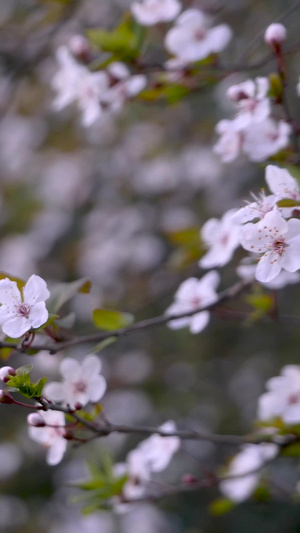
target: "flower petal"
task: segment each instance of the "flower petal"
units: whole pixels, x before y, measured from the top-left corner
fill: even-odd
[[[89,398],[90,402],[96,402],[100,400],[103,396],[106,390],[107,386],[105,378],[101,375],[100,375],[98,376],[97,376],[89,382],[88,387],[88,391],[87,391]]]
[[[0,281],[0,304],[5,305],[10,309],[14,309],[14,305],[19,305],[21,302],[21,294],[17,286],[17,283],[6,278]]]
[[[41,277],[36,275],[32,275],[28,280],[23,290],[24,300],[27,303],[31,306],[39,302],[43,302],[49,298],[50,294],[49,290],[48,290],[46,282]]]
[[[67,447],[67,441],[62,437],[58,437],[54,442],[50,448],[48,449],[47,456],[47,463],[50,465],[55,465],[59,463],[62,459]]]
[[[23,317],[15,317],[6,322],[2,325],[2,329],[5,334],[12,338],[18,338],[20,337],[31,328],[31,324],[29,320],[27,318]]]
[[[49,314],[45,304],[44,302],[39,302],[34,305],[33,306],[30,311],[29,320],[33,328],[38,328],[44,324],[48,319]]]
[[[96,355],[92,354],[86,356],[82,362],[81,369],[82,367],[82,371],[85,375],[89,375],[92,376],[99,373],[101,370],[102,364],[100,359]]]
[[[81,367],[79,362],[75,359],[71,358],[66,358],[61,362],[60,367],[60,372],[63,378],[69,381],[80,376],[81,371]]]
[[[56,382],[52,382],[45,385],[44,392],[45,396],[49,397],[50,399],[55,401],[56,402],[60,402],[64,401],[65,396],[64,387],[63,383]]]

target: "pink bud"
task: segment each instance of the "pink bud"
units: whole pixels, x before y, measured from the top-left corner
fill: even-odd
[[[80,402],[76,402],[74,406],[74,408],[77,412],[77,410],[81,410],[83,406]]]
[[[73,36],[72,36],[69,42],[69,48],[72,54],[77,58],[83,61],[84,62],[89,62],[90,58],[91,51],[89,41],[83,36],[78,34]]]
[[[264,36],[265,43],[273,47],[277,45],[278,46],[280,46],[286,39],[287,32],[285,26],[279,23],[274,23],[267,27]]]
[[[194,475],[190,474],[185,474],[182,478],[182,483],[185,484],[189,485],[190,484],[196,483],[198,480]]]
[[[0,403],[3,403],[10,404],[14,403],[14,399],[13,398],[8,392],[1,390],[0,391]]]
[[[3,366],[5,367],[0,368],[0,380],[4,382],[8,381],[10,375],[11,376],[15,376],[16,374],[15,370],[11,367],[7,366]]]
[[[41,415],[37,413],[32,413],[27,416],[27,421],[29,425],[36,427],[43,427],[46,425],[45,421]]]

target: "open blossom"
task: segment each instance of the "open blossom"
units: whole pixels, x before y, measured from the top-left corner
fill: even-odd
[[[224,120],[218,122],[215,129],[216,133],[220,135],[218,142],[214,146],[213,151],[220,156],[222,161],[226,163],[229,163],[236,159],[239,156],[243,141],[243,136],[236,124],[234,120]]]
[[[163,470],[167,467],[173,456],[180,446],[180,440],[177,436],[163,437],[159,435],[153,435],[142,442],[138,447],[143,455],[147,465],[152,472],[159,472]],[[172,421],[168,421],[158,428],[167,433],[176,431],[176,424]]]
[[[46,385],[44,391],[45,395],[55,401],[64,403],[74,407],[77,402],[83,406],[90,402],[98,402],[102,397],[106,390],[106,382],[104,377],[100,374],[101,368],[101,360],[95,355],[92,354],[85,357],[81,363],[72,358],[65,358],[60,365],[60,372],[63,378],[63,382],[53,382]]]
[[[296,272],[289,272],[282,270],[275,278],[268,282],[263,283],[264,286],[270,289],[274,290],[278,290],[283,288],[287,286],[287,285],[300,283],[300,273]],[[247,263],[246,261],[242,261],[240,265],[237,268],[237,273],[239,277],[245,280],[254,280],[257,265],[253,263]],[[244,258],[247,260],[248,258]]]
[[[300,219],[293,219],[286,221],[277,209],[268,213],[261,221],[255,224],[251,223],[246,224],[242,229],[241,236],[241,245],[247,250],[254,253],[260,254],[260,259],[257,266],[255,275],[257,280],[263,282],[273,281],[283,268],[289,272],[294,272],[300,268]]]
[[[176,21],[175,26],[168,31],[165,41],[165,45],[168,51],[180,59],[188,63],[197,61],[205,58],[211,54],[220,52],[227,46],[232,36],[231,30],[225,23],[211,28],[209,20],[202,12],[196,9],[189,9],[181,14]]]
[[[171,21],[175,19],[179,13],[181,9],[181,3],[177,0],[144,0],[132,2],[131,10],[134,17],[138,23],[145,26],[149,26],[154,25],[161,22],[167,22]]]
[[[203,226],[201,232],[201,237],[206,247],[209,248],[208,252],[203,256],[199,262],[199,266],[202,268],[212,268],[218,266],[223,266],[230,261],[235,250],[239,245],[241,227],[232,220],[233,216],[237,211],[233,209],[225,213],[220,220],[213,218],[208,220]]]
[[[300,424],[300,367],[296,365],[288,365],[282,368],[280,376],[269,379],[266,384],[267,392],[262,395],[259,399],[258,406],[258,420],[271,421],[273,418],[280,417],[284,423],[291,424]]]
[[[247,154],[250,160],[258,162],[258,161],[262,161],[275,154],[287,146],[291,129],[290,125],[286,122],[282,120],[276,122],[270,118],[260,123],[252,122],[247,128],[244,133],[243,151]]]
[[[175,301],[166,311],[166,315],[174,315],[192,311],[201,307],[204,307],[216,301],[218,297],[215,291],[219,283],[220,279],[218,273],[215,271],[211,271],[204,276],[199,280],[196,278],[189,278],[182,283],[175,294]],[[171,329],[178,329],[189,326],[191,333],[198,333],[205,328],[209,321],[210,315],[208,311],[201,311],[189,317],[172,320],[168,324]]]
[[[91,72],[84,66],[78,63],[66,47],[60,47],[57,51],[56,55],[60,68],[52,80],[52,86],[57,94],[56,98],[53,103],[53,107],[58,111],[75,102],[82,113],[82,125],[89,126],[95,122],[101,115],[103,111],[100,101],[102,95],[108,88],[108,80],[106,72]]]
[[[293,199],[300,202],[300,191],[298,183],[296,179],[292,177],[286,169],[282,169],[274,165],[268,165],[266,168],[266,174],[265,178],[270,190],[277,196],[277,199]]]
[[[230,87],[227,92],[227,96],[236,104],[238,113],[237,117],[235,119],[235,123],[239,129],[243,129],[253,122],[260,123],[268,118],[271,110],[270,101],[268,97],[269,83],[268,79],[264,77],[259,77],[254,80],[248,80],[242,83]]]
[[[145,87],[147,83],[147,78],[143,75],[135,75],[131,76],[129,70],[125,64],[121,62],[113,62],[107,67],[107,72],[112,83],[109,89],[101,95],[101,102],[107,106],[109,106],[110,111],[117,111],[121,110],[126,100],[135,96],[141,92]]]
[[[270,211],[272,211],[278,199],[275,195],[266,196],[263,190],[257,197],[252,192],[252,196],[254,200],[253,202],[247,202],[247,205],[239,209],[231,219],[235,222],[241,224],[251,221],[255,219],[262,219]]]
[[[248,444],[243,447],[240,453],[237,454],[231,462],[227,474],[228,477],[233,476],[237,476],[237,479],[229,479],[221,481],[219,486],[223,495],[236,502],[241,502],[251,496],[258,484],[260,479],[260,472],[256,471],[263,467],[267,462],[275,458],[278,453],[278,447],[274,444],[263,443],[258,445],[254,444]]]
[[[47,288],[46,282],[40,277],[36,275],[31,275],[21,293],[18,288],[17,283],[7,278],[0,281],[0,324],[4,333],[13,338],[17,338],[21,336],[32,328],[36,329],[43,325],[47,321],[49,313],[46,308],[45,301],[49,298],[50,294]]]
[[[127,455],[126,462],[122,463],[117,463],[114,468],[114,473],[117,478],[127,475],[127,480],[123,487],[122,494],[123,497],[129,500],[133,500],[141,497],[145,494],[148,482],[150,479],[150,470],[148,466],[143,453],[137,448],[136,448]],[[116,505],[116,511],[123,512],[123,506],[117,498]]]
[[[57,465],[62,459],[67,447],[67,441],[64,437],[65,433],[65,418],[63,412],[50,410],[46,412],[40,412],[39,414],[46,424],[44,427],[40,426],[40,427],[29,424],[29,435],[32,439],[41,444],[47,449],[47,463],[50,465]]]

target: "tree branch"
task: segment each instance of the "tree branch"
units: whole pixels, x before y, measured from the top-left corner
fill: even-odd
[[[237,297],[253,283],[253,280],[242,281],[237,283],[230,288],[220,293],[218,299],[214,302],[206,306],[196,308],[191,311],[179,314],[167,315],[166,314],[156,317],[140,321],[131,326],[103,333],[97,333],[74,338],[67,341],[50,344],[34,344],[28,348],[21,345],[9,342],[0,342],[0,348],[11,348],[21,353],[25,353],[34,350],[46,350],[53,354],[71,347],[83,344],[98,342],[115,337],[119,338],[141,331],[164,325],[173,320],[190,317],[200,312],[212,310],[221,304]]]

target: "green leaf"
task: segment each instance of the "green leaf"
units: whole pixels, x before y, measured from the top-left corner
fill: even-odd
[[[62,306],[74,297],[80,292],[83,293],[89,293],[90,291],[91,283],[88,278],[83,278],[76,281],[67,283],[62,283],[57,285],[51,289],[51,294],[50,298],[47,303],[47,308],[51,313],[56,314]]]
[[[122,313],[117,311],[101,309],[95,309],[93,312],[93,321],[97,328],[105,330],[112,331],[126,327],[132,324],[134,320],[133,315],[128,313]]]
[[[232,510],[235,506],[234,502],[227,498],[220,498],[215,500],[210,504],[209,509],[210,513],[214,516],[219,516],[227,513]]]
[[[300,457],[300,443],[298,442],[296,442],[282,448],[281,451],[281,455],[282,455],[290,457]]]
[[[264,313],[265,314],[271,310],[273,305],[273,301],[272,296],[271,296],[267,294],[252,294],[245,297],[246,302],[256,309]]]
[[[39,379],[37,383],[36,384],[36,396],[39,397],[41,396],[43,389],[47,381],[47,377],[46,377]]]
[[[269,78],[270,86],[269,95],[271,98],[275,98],[276,100],[280,102],[282,97],[283,91],[283,85],[282,81],[280,77],[277,73],[271,73],[268,78]]]
[[[190,92],[189,88],[186,87],[182,85],[177,84],[175,85],[170,85],[165,88],[163,92],[163,93],[166,97],[169,104],[175,104],[189,94]]]
[[[277,206],[282,208],[287,207],[293,207],[300,206],[300,202],[296,200],[292,199],[283,199],[277,202]]]
[[[118,27],[111,31],[107,31],[102,29],[91,29],[87,31],[87,36],[93,45],[102,51],[108,52],[112,53],[115,59],[125,60],[129,61],[137,58],[140,52],[141,46],[144,39],[144,34],[141,30],[137,31],[137,26],[133,21],[131,17],[125,16]]]
[[[27,377],[25,378],[29,377],[31,371],[33,367],[32,363],[27,365],[23,366],[16,369],[16,375],[18,376]]]

